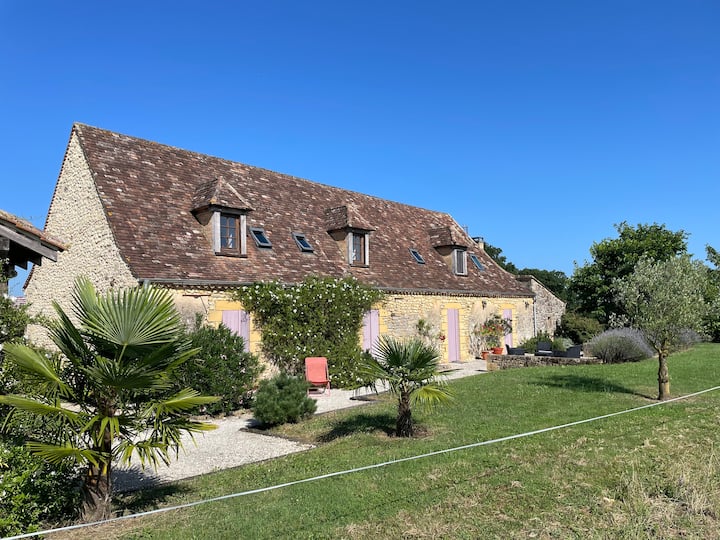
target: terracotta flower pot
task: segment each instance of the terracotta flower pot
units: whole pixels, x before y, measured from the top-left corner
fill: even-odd
[[[496,355],[500,355],[503,354],[503,347],[492,347],[491,349],[492,353]]]

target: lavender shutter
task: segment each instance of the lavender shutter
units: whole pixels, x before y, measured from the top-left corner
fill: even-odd
[[[504,309],[503,312],[503,319],[507,320],[511,325],[512,315],[512,309]],[[507,346],[512,347],[513,345],[512,332],[509,333],[504,336],[504,342]]]
[[[222,323],[234,333],[243,338],[244,342],[244,348],[245,352],[249,352],[250,320],[249,314],[243,310],[227,310],[222,312]]]
[[[363,341],[362,346],[363,350],[369,351],[372,353],[379,335],[379,310],[370,310],[364,314],[363,321]]]
[[[451,308],[447,310],[447,321],[448,333],[447,337],[448,347],[448,360],[451,362],[459,362],[460,360],[459,310]]]

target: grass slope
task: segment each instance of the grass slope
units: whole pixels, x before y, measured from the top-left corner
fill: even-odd
[[[715,538],[720,527],[720,465],[716,451],[719,440],[720,390],[689,399],[561,430],[247,496],[75,533],[72,537],[179,538]],[[319,449],[209,475],[118,501],[125,510],[133,512],[203,499],[567,423],[651,403],[657,392],[657,361],[627,364],[509,370],[453,381],[457,402],[429,415],[415,414],[425,436],[405,441],[391,436],[396,406],[390,399],[374,405],[318,416],[301,424],[283,427],[278,434],[321,444]],[[670,358],[673,396],[683,395],[720,384],[720,345],[705,344]]]

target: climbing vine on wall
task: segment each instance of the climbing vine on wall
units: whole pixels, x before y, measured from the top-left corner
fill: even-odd
[[[352,388],[365,384],[356,367],[363,353],[360,346],[359,337],[364,313],[383,297],[382,292],[364,285],[353,278],[336,279],[323,277],[309,277],[299,284],[289,286],[274,282],[258,282],[235,291],[234,298],[253,314],[254,321],[260,326],[262,337],[262,350],[266,358],[282,371],[292,374],[302,374],[304,367],[304,358],[311,356],[324,356],[328,358],[331,379],[334,386]]]

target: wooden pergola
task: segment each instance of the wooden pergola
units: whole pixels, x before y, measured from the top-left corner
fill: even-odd
[[[16,275],[15,266],[27,269],[29,262],[40,266],[44,258],[56,262],[58,251],[63,251],[66,247],[59,241],[52,238],[25,220],[0,209],[0,259],[2,266],[0,280],[0,294],[8,294],[8,280]]]

